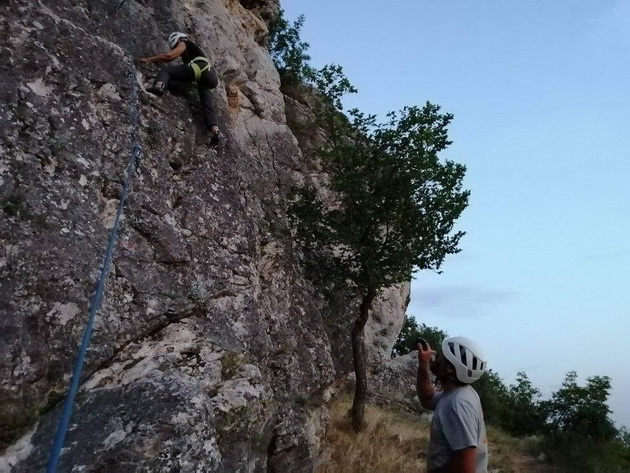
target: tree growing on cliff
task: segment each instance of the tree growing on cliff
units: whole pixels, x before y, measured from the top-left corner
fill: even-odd
[[[304,15],[300,15],[292,24],[284,17],[284,11],[281,9],[275,19],[270,23],[267,47],[274,64],[279,72],[283,87],[285,87],[307,82],[310,80],[313,73],[313,68],[309,65],[310,57],[307,52],[310,45],[301,39],[300,32],[304,24],[305,19]]]
[[[367,388],[366,367],[362,339],[372,303],[382,289],[409,280],[415,271],[426,269],[438,270],[446,256],[458,252],[458,244],[463,233],[453,231],[455,222],[467,205],[469,192],[461,188],[466,166],[439,159],[438,154],[449,145],[447,128],[453,117],[449,114],[441,114],[439,106],[428,103],[422,107],[406,107],[402,111],[389,113],[387,123],[377,124],[375,117],[351,110],[348,118],[341,118],[339,107],[327,107],[331,116],[321,122],[329,124],[329,145],[320,151],[322,162],[330,177],[327,187],[333,200],[326,205],[314,188],[306,186],[297,191],[289,210],[297,241],[303,248],[305,257],[328,262],[322,266],[326,277],[345,282],[360,296],[361,302],[351,333],[353,359],[356,385],[352,414],[353,427],[358,431],[364,427],[364,409]],[[319,89],[332,104],[339,104],[339,96],[347,91],[347,87],[326,87],[325,77]]]

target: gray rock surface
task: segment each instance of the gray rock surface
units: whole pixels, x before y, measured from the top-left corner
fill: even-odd
[[[408,354],[387,360],[382,363],[372,365],[369,388],[369,395],[370,401],[382,406],[417,413],[427,412],[421,405],[416,392],[416,384],[418,364],[418,351],[413,351]]]
[[[368,350],[370,364],[376,368],[389,361],[391,356],[391,352],[397,337],[401,330],[404,324],[404,315],[401,319],[401,308],[406,308],[408,304],[410,295],[410,284],[403,284],[398,286],[387,288],[384,292],[378,299],[374,301],[369,321],[366,325],[364,338],[366,346]]]
[[[124,0],[7,0],[0,7],[3,60],[0,83],[0,471],[41,472],[46,461],[99,270],[118,201],[131,146],[129,113],[131,81],[143,83],[158,70],[147,65],[135,71],[129,58],[165,51],[165,38],[172,30],[188,30],[212,60],[223,79],[215,94],[227,143],[219,152],[209,149],[195,91],[179,86],[160,99],[141,91],[139,104],[142,162],[134,181],[103,302],[96,325],[59,471],[176,472],[311,472],[320,437],[327,424],[327,389],[350,370],[349,326],[357,302],[344,293],[331,297],[304,277],[294,252],[283,208],[291,186],[321,175],[306,162],[286,116],[298,113],[280,91],[278,75],[264,47],[268,21],[279,9],[274,0]],[[404,317],[408,288],[396,288],[384,297],[368,335],[371,361],[386,358]]]

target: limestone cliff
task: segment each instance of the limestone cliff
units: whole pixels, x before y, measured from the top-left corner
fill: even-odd
[[[46,461],[101,262],[130,151],[130,58],[165,51],[165,37],[173,30],[188,31],[210,57],[222,78],[215,96],[227,142],[219,153],[209,148],[195,92],[180,86],[159,99],[141,91],[139,105],[142,155],[126,210],[103,305],[99,314],[59,471],[174,472],[308,472],[317,462],[318,438],[327,423],[326,396],[334,381],[349,373],[349,324],[357,302],[344,294],[331,297],[307,280],[298,264],[284,211],[291,186],[317,178],[319,171],[309,168],[286,116],[304,113],[280,92],[279,77],[264,47],[268,20],[278,12],[277,2],[270,0],[7,0],[0,5],[3,60],[0,85],[0,471],[41,472]],[[386,358],[403,321],[409,287],[389,291],[375,307],[367,338],[373,362]],[[140,84],[157,69],[137,68]]]

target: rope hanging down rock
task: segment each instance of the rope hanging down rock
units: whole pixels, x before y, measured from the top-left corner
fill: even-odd
[[[104,292],[106,280],[110,269],[124,207],[131,185],[133,177],[138,169],[140,163],[141,147],[139,143],[138,123],[139,119],[138,96],[135,69],[132,57],[129,75],[131,87],[130,115],[131,127],[131,139],[132,143],[129,161],[126,169],[126,173],[114,224],[109,236],[108,244],[95,291],[91,301],[88,318],[73,372],[69,390],[65,401],[47,466],[46,473],[56,473],[73,408],[76,395],[78,391],[82,370],[94,325],[95,316],[100,307]]]

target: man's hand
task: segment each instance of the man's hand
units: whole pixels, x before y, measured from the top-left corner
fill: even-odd
[[[426,348],[420,343],[417,344],[418,354],[418,360],[421,365],[428,365],[431,359],[436,355],[436,351],[432,350],[428,342],[424,342],[426,343]]]
[[[138,62],[143,63],[148,63],[152,62],[150,58],[140,58],[139,57]]]
[[[428,342],[425,342],[426,346],[420,343],[417,344],[419,365],[418,369],[416,385],[417,392],[422,406],[427,409],[431,409],[433,396],[435,395],[435,389],[431,382],[431,377],[429,365],[430,360],[436,355],[436,352],[432,350]]]

